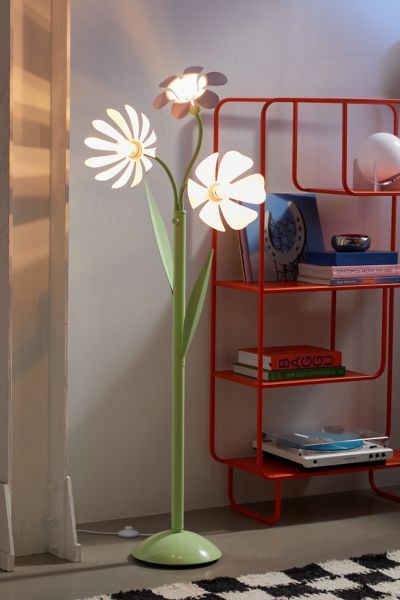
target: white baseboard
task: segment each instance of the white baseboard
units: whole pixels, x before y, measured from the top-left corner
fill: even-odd
[[[15,567],[15,559],[14,555],[9,554],[1,550],[0,551],[0,570],[3,571],[14,571]]]
[[[63,499],[63,506],[55,507],[55,514],[59,515],[60,521],[52,526],[50,526],[50,535],[49,552],[57,557],[68,560],[72,562],[80,562],[81,558],[81,547],[77,540],[75,517],[71,483],[71,479],[68,475],[64,482]]]
[[[0,483],[0,569],[6,571],[10,571],[14,570],[15,557],[12,533],[11,512],[11,499],[10,490],[8,484]]]

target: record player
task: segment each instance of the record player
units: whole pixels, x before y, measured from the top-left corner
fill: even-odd
[[[387,459],[393,458],[393,450],[388,447],[388,437],[374,432],[358,429],[348,429],[340,425],[316,425],[299,428],[280,428],[273,431],[262,431],[262,451],[296,463],[307,469],[362,463],[384,464]],[[253,448],[257,448],[257,440],[253,440]]]

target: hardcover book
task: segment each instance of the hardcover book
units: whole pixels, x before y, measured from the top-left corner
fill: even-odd
[[[267,194],[265,205],[265,225],[264,229],[265,243],[265,268],[264,281],[285,280],[297,280],[298,263],[304,260],[307,253],[311,252],[322,252],[324,248],[322,232],[315,195],[283,194]],[[239,235],[243,270],[246,281],[257,282],[259,277],[259,255],[260,239],[259,219],[250,223]],[[253,208],[259,212],[261,207],[255,205]]]
[[[342,354],[339,350],[327,349],[310,345],[294,345],[292,346],[283,346],[265,347],[263,350],[263,369],[273,371],[317,368],[339,366],[342,364]],[[258,367],[258,348],[238,349],[238,363],[249,366]]]
[[[298,280],[307,283],[312,283],[320,285],[343,286],[349,285],[353,286],[371,284],[400,284],[400,276],[376,276],[352,278],[351,277],[343,278],[322,278],[310,276],[300,275]]]
[[[271,371],[269,370],[263,370],[263,381],[285,381],[292,380],[316,378],[337,377],[344,376],[346,370],[344,366],[340,365],[336,366],[321,368],[315,368]],[[233,371],[236,373],[254,378],[258,377],[258,368],[238,363],[233,363]]]
[[[339,266],[360,265],[392,265],[398,263],[398,253],[394,251],[376,251],[354,252],[335,252],[331,251],[327,252],[320,252],[310,251],[305,258],[304,262],[316,264],[317,265]]]

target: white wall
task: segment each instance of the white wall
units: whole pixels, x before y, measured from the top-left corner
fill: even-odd
[[[193,124],[189,118],[178,123],[169,116],[167,108],[157,112],[151,109],[159,81],[193,63],[224,72],[229,80],[220,95],[283,96],[400,96],[400,50],[399,29],[400,7],[397,0],[334,0],[326,3],[320,0],[108,0],[72,0],[72,69],[70,231],[70,327],[69,372],[70,464],[78,522],[164,512],[169,506],[170,295],[153,237],[143,187],[111,191],[108,185],[93,181],[93,172],[82,165],[89,153],[82,140],[92,134],[91,119],[104,117],[106,108],[131,104],[149,116],[158,136],[158,151],[179,178],[183,173],[193,140]],[[187,360],[187,509],[226,504],[226,469],[211,460],[208,449],[208,373],[209,325],[206,311]],[[270,394],[265,406],[275,422],[320,419],[355,422],[365,427],[382,427],[383,382],[279,390]],[[304,295],[300,298],[268,301],[272,343],[327,342],[326,298]],[[346,294],[339,308],[342,319],[338,340],[350,365],[374,369],[376,356],[370,359],[369,344],[375,349],[379,327],[374,312],[377,293],[369,298]],[[225,383],[219,383],[219,419],[224,418],[221,449],[245,453],[254,424],[254,393]],[[375,248],[386,245],[387,200],[374,212],[377,202],[341,199],[335,206],[330,197],[319,203],[327,234],[351,226],[373,231]],[[255,343],[255,299],[221,291],[225,301],[218,355],[221,366],[230,364],[239,345]],[[304,168],[314,180],[336,183],[336,159],[323,160],[330,139],[334,148],[334,127],[312,127],[319,115],[309,113],[309,128],[318,142],[318,153],[309,146]],[[210,244],[209,233],[195,214],[189,213],[189,284],[194,278]],[[225,140],[244,152],[256,151],[254,112],[240,118],[232,111]],[[269,183],[271,191],[291,188],[281,139],[287,138],[283,113],[275,123],[274,136],[277,146]],[[284,485],[288,494],[315,493],[366,484],[364,477],[346,477]],[[168,183],[156,165],[147,179],[168,220],[171,203]],[[242,475],[239,479],[242,500],[268,497],[268,484]],[[239,271],[235,243],[229,239],[224,262],[225,270]],[[205,114],[205,140],[202,157],[212,150],[212,114]],[[364,135],[383,124],[380,115],[363,116]],[[324,117],[328,124],[334,122],[334,114]]]

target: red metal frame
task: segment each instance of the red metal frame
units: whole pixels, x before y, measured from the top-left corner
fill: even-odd
[[[377,379],[386,371],[387,381],[386,414],[386,432],[389,436],[391,431],[392,409],[394,290],[399,284],[369,284],[357,286],[324,286],[299,282],[264,282],[262,277],[256,284],[237,281],[218,280],[217,274],[218,254],[218,231],[212,230],[212,244],[214,255],[211,276],[211,340],[210,363],[210,450],[214,459],[227,465],[228,471],[228,496],[231,506],[237,511],[270,525],[279,519],[281,511],[281,481],[285,479],[301,478],[357,472],[368,472],[371,487],[377,494],[400,502],[400,496],[380,490],[374,480],[374,471],[400,467],[400,452],[396,450],[392,459],[383,465],[366,465],[337,467],[327,470],[321,469],[308,472],[273,457],[263,456],[261,442],[263,419],[263,393],[266,388],[332,383]],[[323,291],[331,293],[330,314],[330,347],[335,349],[337,295],[338,291],[355,290],[361,292],[377,288],[382,289],[381,346],[380,366],[375,373],[369,374],[347,371],[344,377],[300,380],[296,381],[266,382],[262,381],[262,349],[264,345],[264,295],[280,293],[301,293]],[[220,111],[226,103],[257,103],[262,105],[260,112],[260,173],[266,175],[268,111],[273,104],[292,104],[292,179],[295,186],[304,192],[358,196],[391,196],[390,250],[396,250],[396,227],[397,195],[392,191],[369,191],[353,189],[348,182],[347,164],[348,160],[348,106],[366,105],[387,107],[393,115],[393,133],[398,135],[399,122],[397,109],[400,105],[400,99],[308,98],[226,98],[219,103],[214,112],[214,151],[218,151],[220,128]],[[341,106],[342,118],[341,170],[342,188],[305,187],[300,182],[298,168],[299,107],[303,104],[335,104]],[[218,288],[225,288],[258,294],[258,321],[257,334],[258,356],[258,378],[253,380],[228,371],[216,370],[216,334],[217,292]],[[218,455],[215,445],[216,429],[216,378],[250,386],[256,390],[257,406],[257,431],[258,449],[255,457],[223,457]],[[233,477],[234,469],[245,471],[271,481],[275,484],[275,503],[273,515],[269,518],[236,504],[233,491]],[[260,235],[260,253],[259,274],[264,273],[264,241],[265,207],[261,206],[259,219]]]

